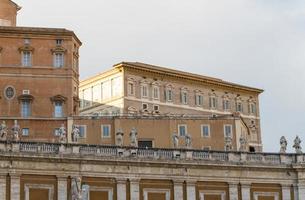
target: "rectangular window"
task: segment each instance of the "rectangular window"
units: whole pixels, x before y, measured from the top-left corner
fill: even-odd
[[[203,104],[203,96],[198,94],[196,95],[195,96],[195,105],[198,106],[202,106]]]
[[[64,103],[60,102],[55,102],[55,103],[54,107],[55,105],[54,112],[54,117],[63,117],[63,105],[62,104]]]
[[[29,128],[22,128],[22,136],[29,136]]]
[[[143,102],[142,107],[143,110],[147,110],[148,108],[148,104],[144,103]]]
[[[146,85],[142,85],[141,88],[141,97],[143,98],[147,98],[148,96],[148,86]]]
[[[29,100],[23,100],[21,104],[21,116],[24,117],[29,117],[31,114],[31,104]]]
[[[82,138],[86,138],[86,127],[87,129],[86,125],[79,125],[79,137]]]
[[[243,104],[241,102],[237,102],[236,105],[236,111],[239,112],[243,112]]]
[[[224,125],[224,136],[227,137],[231,137],[232,139],[232,125]]]
[[[145,140],[141,141],[142,140],[138,141],[138,147],[141,148],[152,148],[153,146],[153,141],[149,140]]]
[[[54,67],[59,68],[64,66],[64,53],[55,53],[54,56]]]
[[[111,136],[111,131],[110,133],[111,129],[111,125],[102,125],[101,128],[102,134],[102,138],[110,138]]]
[[[223,102],[223,110],[226,111],[230,110],[230,101],[226,99],[224,99]]]
[[[153,106],[154,110],[155,111],[159,111],[159,105],[155,105]]]
[[[133,97],[134,93],[134,84],[132,83],[128,83],[128,95],[132,95]]]
[[[209,100],[209,105],[211,109],[217,109],[217,103],[218,105],[217,101],[217,97],[210,97]]]
[[[210,126],[208,125],[201,125],[201,133],[202,137],[210,137]]]
[[[183,124],[179,124],[178,127],[178,132],[179,136],[186,136],[187,132],[187,125]]]
[[[250,103],[249,108],[250,109],[249,113],[251,114],[255,114],[256,112],[256,105],[254,103]]]
[[[210,151],[211,149],[211,147],[209,146],[205,146],[201,149],[203,149],[203,151]]]
[[[57,39],[56,41],[56,45],[60,46],[61,44],[62,46],[63,40],[61,39]]]
[[[155,100],[159,100],[159,87],[155,87],[157,86],[153,87],[153,97]]]
[[[23,51],[22,54],[22,66],[27,67],[33,66],[32,65],[32,53],[29,51]]]
[[[173,100],[173,93],[172,89],[166,89],[165,95],[167,103],[168,102],[172,102]]]
[[[181,94],[181,103],[183,104],[187,104],[188,102],[188,98],[187,100],[188,95],[186,91],[182,91]]]

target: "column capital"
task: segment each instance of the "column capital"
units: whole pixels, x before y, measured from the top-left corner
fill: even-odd
[[[127,180],[127,178],[120,177],[118,177],[116,178],[115,179],[118,184],[126,184]]]
[[[197,180],[186,180],[187,187],[188,186],[195,186],[197,182]]]
[[[175,186],[176,185],[182,185],[184,183],[184,179],[172,179],[172,180]]]

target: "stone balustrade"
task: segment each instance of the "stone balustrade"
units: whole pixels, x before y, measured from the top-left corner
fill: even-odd
[[[47,143],[31,142],[2,142],[0,144],[0,153],[8,153],[12,152],[16,153],[35,154],[71,155],[75,156],[79,155],[83,155],[97,157],[105,157],[126,158],[150,159],[153,160],[178,160],[202,162],[207,161],[222,162],[245,163],[256,163],[277,165],[282,164],[294,164],[305,163],[305,154],[291,154],[269,153],[257,153],[225,151],[210,151],[190,149],[172,149],[150,148],[137,148],[129,147],[92,145],[72,144]]]

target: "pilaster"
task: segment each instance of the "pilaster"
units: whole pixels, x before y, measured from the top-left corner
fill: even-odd
[[[282,185],[282,200],[291,200],[291,189],[290,185]]]
[[[236,182],[232,183],[229,183],[229,199],[232,200],[239,200],[238,197],[238,183],[234,183]]]
[[[198,199],[196,197],[196,181],[187,181],[186,184],[187,200],[194,200]]]
[[[139,179],[130,179],[130,200],[139,200],[140,198],[140,190],[139,183]]]
[[[10,192],[11,200],[20,200],[20,175],[18,174],[10,174]]]
[[[251,200],[251,195],[250,191],[251,185],[250,183],[243,183],[242,182],[241,187],[242,200]]]
[[[174,200],[183,200],[183,182],[185,181],[181,180],[173,180],[174,186]]]
[[[117,185],[117,200],[126,200],[126,183],[127,179],[119,178],[116,179]]]
[[[68,194],[67,189],[67,177],[62,177],[58,176],[57,179],[57,184],[58,190],[57,188],[58,199],[63,200],[67,200],[67,194],[68,196],[67,192]]]
[[[4,199],[2,200],[6,199],[6,177],[7,179],[6,175],[0,175],[0,199]]]

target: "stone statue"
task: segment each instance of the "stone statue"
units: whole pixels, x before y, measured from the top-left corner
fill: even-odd
[[[174,148],[178,148],[179,146],[179,137],[175,132],[172,137],[173,145]]]
[[[244,135],[242,135],[239,140],[240,144],[240,149],[238,150],[244,152],[247,151],[247,140]]]
[[[231,151],[233,149],[232,142],[232,138],[230,137],[225,137],[225,150],[227,151]]]
[[[285,137],[283,135],[280,139],[280,145],[281,149],[280,147],[280,153],[286,153],[287,145],[287,141]]]
[[[14,120],[14,124],[12,128],[13,136],[13,137],[15,141],[19,141],[20,126],[18,124],[17,120]]]
[[[137,134],[138,134],[135,128],[132,128],[131,132],[130,133],[130,145],[134,147],[138,147]]]
[[[7,139],[7,127],[5,121],[2,121],[1,125],[0,126],[0,138],[2,141]]]
[[[119,146],[123,146],[123,138],[124,134],[122,130],[120,128],[116,134],[116,145]]]
[[[73,177],[71,181],[71,192],[72,200],[81,200],[82,198],[81,180],[81,178],[79,177]]]
[[[77,144],[79,137],[80,131],[78,125],[74,125],[73,123],[72,129],[72,133],[71,134],[72,138],[72,142],[76,142]]]
[[[191,135],[187,134],[185,136],[185,144],[186,148],[191,148],[192,144],[192,140]]]
[[[301,142],[301,140],[297,135],[295,139],[294,138],[294,143],[293,148],[295,148],[296,153],[299,153],[297,154],[302,153],[302,147],[300,146]]]
[[[65,126],[63,123],[59,129],[59,139],[60,143],[66,143],[66,139],[67,141],[66,136],[66,131]]]

